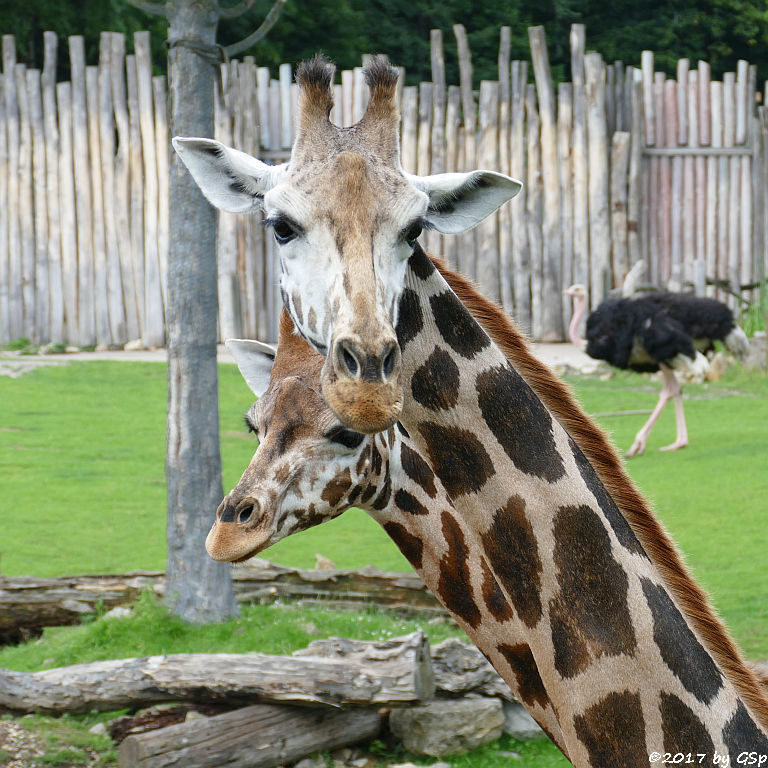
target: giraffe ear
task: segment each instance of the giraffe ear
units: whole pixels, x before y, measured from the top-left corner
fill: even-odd
[[[228,147],[213,139],[175,137],[172,141],[173,147],[210,203],[221,210],[232,213],[249,213],[262,207],[264,194],[276,185],[285,174],[286,164],[270,166],[242,152]]]
[[[227,348],[233,356],[238,367],[246,382],[255,395],[260,398],[268,388],[276,351],[276,347],[253,340],[230,339],[225,342]]]
[[[436,230],[444,234],[457,234],[473,228],[519,192],[522,187],[520,182],[503,174],[482,170],[463,173],[447,173],[421,177],[406,174],[406,178],[418,189],[426,193],[429,198],[429,205],[425,218]]]

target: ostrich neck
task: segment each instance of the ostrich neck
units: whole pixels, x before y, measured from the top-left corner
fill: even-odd
[[[574,304],[574,309],[568,330],[569,338],[572,344],[584,348],[586,344],[585,340],[580,334],[579,327],[586,310],[586,297],[576,297]]]

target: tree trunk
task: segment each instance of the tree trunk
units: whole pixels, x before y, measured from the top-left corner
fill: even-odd
[[[193,179],[174,154],[171,164],[170,195],[170,246],[168,268],[167,346],[168,352],[168,409],[166,471],[168,490],[168,558],[166,599],[176,614],[190,622],[203,623],[226,620],[237,612],[228,564],[211,561],[203,546],[214,512],[223,497],[219,435],[216,355],[217,321],[216,213],[203,197]],[[172,135],[213,137],[213,89],[215,66],[183,44],[184,40],[210,47],[214,46],[219,11],[215,0],[172,0],[165,5],[169,23],[170,126]]]

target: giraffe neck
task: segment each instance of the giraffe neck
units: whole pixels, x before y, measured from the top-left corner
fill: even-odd
[[[567,756],[566,748],[555,711],[547,697],[530,654],[522,649],[517,650],[515,638],[520,634],[514,625],[514,610],[493,576],[491,568],[473,533],[455,510],[443,484],[420,454],[404,427],[398,423],[396,430],[377,434],[371,440],[371,463],[374,468],[357,504],[380,524],[421,577],[427,587],[453,616],[472,641],[501,674],[516,697],[524,702],[531,715]],[[483,594],[484,600],[476,604],[472,596],[476,591]]]
[[[405,397],[402,423],[444,487],[464,534],[440,545],[454,548],[440,563],[459,563],[464,553],[480,549],[460,587],[464,598],[450,609],[474,631],[484,623],[478,605],[492,610],[482,589],[484,562],[514,615],[505,622],[504,639],[484,651],[507,680],[514,679],[527,660],[528,679],[540,679],[543,698],[556,712],[565,750],[576,765],[645,765],[651,751],[724,752],[768,746],[765,734],[677,606],[662,577],[582,452],[467,312],[418,248],[409,265],[397,329],[403,356]],[[535,698],[520,696],[535,716]]]

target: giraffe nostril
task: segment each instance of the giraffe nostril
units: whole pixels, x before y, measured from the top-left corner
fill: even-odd
[[[236,520],[238,524],[243,524],[252,523],[260,508],[259,501],[252,499],[243,502],[238,506]]]
[[[399,349],[398,344],[393,341],[383,356],[382,365],[382,369],[383,379],[386,380],[391,377],[396,365],[398,359]]]
[[[358,361],[346,345],[342,346],[342,359],[347,369],[353,377],[356,375],[359,369]]]

